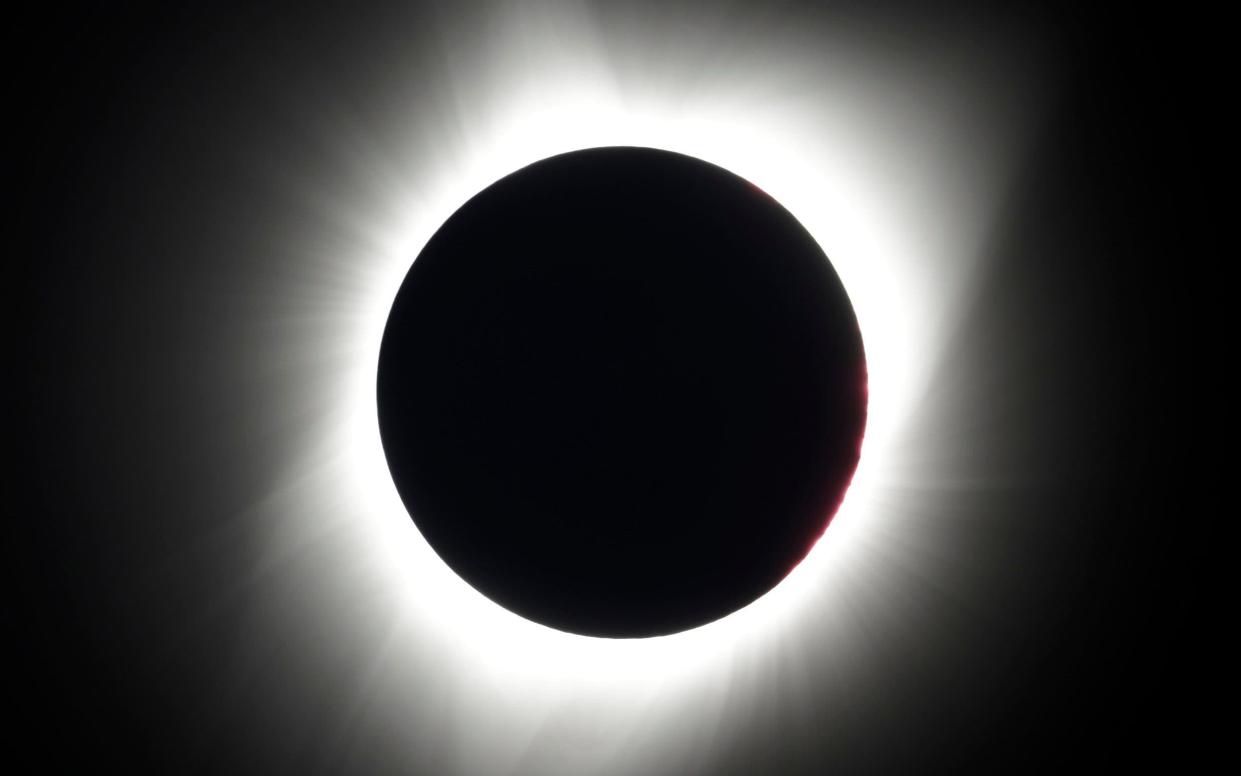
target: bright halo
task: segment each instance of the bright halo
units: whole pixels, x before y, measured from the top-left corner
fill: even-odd
[[[755,696],[783,650],[808,639],[846,663],[856,659],[859,599],[891,587],[877,545],[897,530],[903,482],[927,450],[901,437],[908,417],[927,408],[923,389],[953,325],[955,305],[970,288],[978,255],[1020,141],[1020,110],[995,107],[993,84],[910,60],[900,67],[844,44],[836,54],[783,46],[780,35],[752,42],[765,68],[748,77],[711,80],[689,56],[665,52],[658,79],[643,80],[641,68],[615,68],[578,16],[547,11],[497,25],[507,36],[487,43],[486,56],[447,63],[458,104],[435,106],[449,118],[414,137],[391,171],[356,162],[383,201],[379,216],[333,211],[357,249],[326,259],[350,277],[322,315],[337,327],[337,370],[322,388],[333,409],[317,439],[293,458],[286,480],[263,509],[275,515],[273,545],[290,547],[330,533],[338,575],[363,575],[376,596],[341,617],[392,616],[388,642],[374,670],[388,684],[456,700],[455,725],[471,718],[472,737],[491,736],[486,753],[473,753],[463,770],[498,771],[522,749],[540,719],[569,707],[618,734],[590,733],[608,745],[581,760],[597,763],[614,755],[624,736],[660,737],[659,726],[688,707],[722,716],[724,699],[709,689],[723,677],[733,690]],[[449,569],[420,535],[395,490],[380,443],[375,400],[376,364],[389,309],[414,259],[441,224],[469,198],[509,173],[555,154],[600,146],[642,146],[683,153],[722,167],[760,186],[802,223],[829,257],[853,304],[865,347],[869,377],[868,421],[860,463],[843,503],[817,546],[783,582],[749,606],[707,625],[671,636],[616,641],[564,633],[523,619],[482,596]],[[423,115],[413,108],[390,119],[414,128]],[[954,112],[936,104],[953,83]]]

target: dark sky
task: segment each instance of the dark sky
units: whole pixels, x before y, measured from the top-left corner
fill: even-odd
[[[408,699],[406,718],[358,710],[366,668],[351,649],[376,637],[347,614],[384,590],[336,585],[331,551],[315,544],[323,586],[306,587],[304,571],[286,573],[269,525],[249,521],[280,487],[294,454],[315,447],[322,409],[303,401],[297,370],[279,371],[304,348],[336,348],[343,333],[314,325],[293,335],[246,312],[308,297],[329,306],[348,278],[320,266],[304,288],[282,286],[286,248],[302,240],[330,249],[334,233],[288,202],[287,189],[334,174],[305,137],[321,130],[390,143],[446,105],[445,62],[465,30],[494,31],[495,18],[443,4],[376,16],[349,10],[66,10],[17,28],[18,137],[9,150],[22,248],[7,259],[16,341],[11,353],[10,592],[5,629],[14,652],[7,695],[18,722],[9,750],[42,769],[102,761],[161,771],[215,772],[348,770],[447,773],[470,770],[449,752],[460,701],[451,688]],[[1173,746],[1176,682],[1163,666],[1177,637],[1163,619],[1174,594],[1167,577],[1182,548],[1178,468],[1167,462],[1177,408],[1166,393],[1191,370],[1175,321],[1186,307],[1177,278],[1176,236],[1162,213],[1170,165],[1159,152],[1177,114],[1169,58],[1150,55],[1153,18],[1026,9],[1003,14],[956,7],[917,12],[773,4],[759,14],[734,6],[591,7],[587,14],[606,34],[697,43],[797,30],[798,45],[838,40],[842,25],[876,61],[956,40],[986,42],[993,31],[1028,45],[1041,84],[1030,140],[986,238],[974,291],[961,303],[959,332],[936,355],[930,392],[944,411],[913,416],[914,435],[944,453],[919,474],[944,481],[903,507],[926,517],[917,528],[970,570],[924,584],[950,586],[961,607],[913,604],[904,637],[851,662],[857,674],[831,678],[809,657],[796,683],[798,704],[771,703],[692,758],[661,760],[674,772],[789,773],[1056,769],[1141,763],[1183,755]],[[550,721],[511,769],[538,773],[567,723]],[[365,211],[376,199],[363,183],[345,181],[346,213]],[[438,633],[417,633],[429,688]],[[257,628],[251,618],[256,595],[277,610]],[[325,114],[358,117],[353,128],[316,126]],[[632,751],[607,761],[614,773],[650,755]],[[277,602],[295,600],[303,617],[283,620]],[[264,593],[245,582],[265,568]]]

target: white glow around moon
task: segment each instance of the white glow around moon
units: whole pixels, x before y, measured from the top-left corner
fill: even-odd
[[[403,71],[400,53],[390,56],[392,107],[375,131],[336,105],[310,118],[319,143],[345,175],[284,182],[333,240],[289,238],[279,284],[287,290],[267,345],[299,366],[298,410],[314,417],[255,518],[267,528],[262,567],[285,569],[293,589],[254,606],[257,620],[284,606],[283,622],[357,670],[355,700],[341,725],[390,726],[391,746],[435,754],[446,773],[659,773],[672,763],[707,762],[723,741],[775,709],[800,705],[799,674],[838,675],[840,714],[864,676],[873,633],[895,629],[875,623],[921,594],[918,586],[935,578],[940,549],[898,537],[921,508],[907,477],[936,452],[903,432],[910,416],[935,411],[925,389],[977,272],[983,244],[1022,149],[1033,84],[998,45],[983,48],[929,35],[912,42],[857,23],[807,32],[794,21],[744,25],[718,19],[692,25],[625,15],[605,21],[566,8],[510,11],[501,7],[446,31],[442,68]],[[672,637],[609,641],[562,633],[522,619],[484,598],[451,571],[421,537],[397,495],[379,442],[374,381],[381,335],[395,293],[422,246],[453,211],[490,183],[534,161],[571,150],[610,145],[649,146],[700,157],[753,181],[794,214],[819,242],[845,284],[859,319],[870,375],[869,418],[861,463],[844,503],[818,546],[782,584],[750,606],[714,623]],[[404,76],[440,83],[434,98],[399,99]]]

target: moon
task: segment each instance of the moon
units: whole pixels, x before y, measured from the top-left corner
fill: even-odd
[[[814,547],[841,502],[859,460],[867,410],[867,371],[861,332],[846,290],[820,246],[786,209],[754,185],[727,170],[685,155],[643,147],[604,147],[552,156],[504,177],[473,197],[442,225],[415,260],[393,302],[379,351],[377,402],[382,447],[397,491],[419,531],[448,566],[491,601],[532,621],[569,633],[605,638],[642,638],[682,632],[727,616],[772,590]]]

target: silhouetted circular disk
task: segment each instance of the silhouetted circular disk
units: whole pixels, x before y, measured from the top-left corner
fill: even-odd
[[[605,637],[641,637],[679,632],[728,615],[769,591],[802,559],[826,528],[856,467],[866,411],[866,370],[860,335],[850,301],[826,256],[799,223],[773,199],[731,172],[690,157],[652,149],[604,148],[569,153],[537,162],[495,183],[462,206],[436,233],[414,263],[394,302],[383,338],[378,374],[378,409],[383,445],[397,489],[421,533],[452,569],[489,599],[525,617],[564,631]]]

